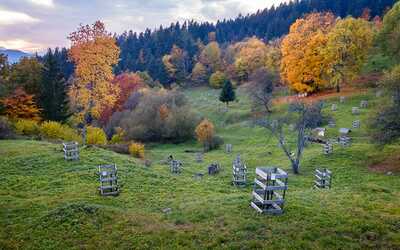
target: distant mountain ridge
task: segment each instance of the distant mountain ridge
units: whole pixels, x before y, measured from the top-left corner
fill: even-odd
[[[19,50],[8,49],[3,47],[0,47],[0,54],[4,54],[7,55],[8,59],[8,62],[12,64],[13,63],[19,62],[19,60],[23,57],[29,57],[33,55]]]

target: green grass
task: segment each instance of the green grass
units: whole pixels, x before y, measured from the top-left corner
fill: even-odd
[[[382,158],[400,150],[400,145],[392,145],[380,151],[369,143],[365,123],[369,112],[379,107],[371,96],[355,95],[339,106],[338,112],[330,112],[330,104],[338,99],[327,100],[325,112],[333,113],[339,127],[350,127],[352,122],[351,107],[358,106],[361,99],[369,99],[371,107],[361,113],[362,128],[353,132],[354,142],[351,148],[343,149],[336,146],[333,155],[324,156],[320,145],[311,145],[306,149],[300,175],[290,174],[285,213],[281,216],[259,215],[249,206],[252,186],[237,188],[231,186],[231,165],[236,153],[240,153],[247,164],[249,171],[249,180],[254,179],[254,171],[257,166],[275,165],[290,171],[289,163],[275,142],[264,129],[253,127],[250,121],[250,105],[246,97],[239,93],[239,101],[231,104],[227,112],[217,100],[218,91],[205,89],[195,89],[186,93],[199,113],[213,121],[217,127],[218,134],[224,138],[225,142],[233,144],[233,154],[225,154],[222,149],[207,153],[203,164],[196,163],[194,153],[185,153],[185,149],[200,150],[200,146],[194,141],[176,145],[151,145],[147,152],[154,164],[149,169],[131,157],[92,147],[82,149],[80,162],[64,162],[60,145],[42,141],[10,140],[0,141],[0,249],[97,249],[159,249],[261,249],[400,249],[400,177],[369,172],[367,167],[371,159]],[[96,165],[111,162],[118,164],[122,193],[116,197],[100,197],[97,191]],[[312,188],[313,172],[316,167],[328,167],[334,174],[332,190],[316,190]],[[158,163],[170,154],[184,162],[184,172],[179,175],[171,175],[167,166]],[[193,180],[193,174],[206,171],[206,165],[216,160],[222,164],[223,170],[218,176],[206,176],[200,180]],[[328,129],[328,136],[336,136],[337,129]],[[171,208],[172,212],[168,214],[161,212],[165,208]]]

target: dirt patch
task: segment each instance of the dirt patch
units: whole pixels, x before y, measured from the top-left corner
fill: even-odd
[[[336,90],[329,90],[322,92],[310,95],[311,96],[303,97],[299,98],[297,95],[280,97],[273,100],[274,105],[275,104],[282,104],[297,101],[308,103],[314,102],[327,99],[343,96],[350,96],[355,94],[356,93],[367,93],[368,90],[364,89],[349,87],[345,87],[341,89],[341,92],[337,93]]]
[[[390,174],[388,173],[400,173],[400,152],[397,152],[397,153],[389,157],[383,161],[379,163],[373,164],[368,167],[370,171],[374,172]]]

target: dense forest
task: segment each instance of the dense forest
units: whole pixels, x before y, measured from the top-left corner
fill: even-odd
[[[366,8],[370,10],[370,17],[380,16],[396,2],[395,0],[356,0],[352,1],[344,0],[296,0],[289,3],[283,3],[276,7],[261,10],[256,13],[244,16],[240,15],[232,20],[222,20],[215,23],[189,21],[182,23],[174,23],[167,27],[161,27],[153,31],[149,29],[140,33],[129,31],[119,35],[114,35],[121,50],[119,62],[115,68],[116,73],[128,71],[134,72],[139,71],[148,72],[152,78],[157,80],[164,85],[168,85],[174,81],[168,74],[165,69],[162,58],[169,53],[174,45],[182,49],[187,53],[186,66],[186,71],[191,72],[194,66],[200,49],[210,42],[209,34],[215,31],[215,38],[218,43],[225,47],[234,42],[240,41],[248,37],[255,36],[265,41],[280,37],[288,32],[290,25],[298,18],[308,13],[330,11],[336,16],[344,17],[350,15],[356,17],[361,16]],[[61,63],[66,79],[73,73],[73,65],[67,61],[66,49],[62,49],[54,54]]]
[[[168,27],[161,27],[155,31],[147,30],[140,34],[130,31],[124,33],[117,37],[118,44],[121,49],[121,59],[116,69],[117,72],[127,71],[147,71],[154,78],[165,84],[172,82],[165,71],[163,66],[162,57],[170,52],[173,45],[177,45],[188,53],[188,71],[190,72],[193,66],[194,58],[197,54],[199,49],[199,43],[206,44],[210,42],[208,35],[211,31],[216,33],[216,41],[221,44],[225,44],[240,41],[247,37],[256,36],[264,40],[270,40],[280,37],[288,32],[290,25],[298,18],[307,13],[330,11],[336,16],[344,17],[350,15],[356,17],[360,16],[365,8],[371,9],[370,15],[373,17],[378,15],[381,16],[386,10],[392,6],[395,0],[355,0],[351,1],[345,0],[304,0],[300,1],[293,1],[286,3],[245,16],[240,16],[233,20],[225,20],[219,21],[215,24],[209,23],[200,23],[193,21],[189,21],[182,24],[178,23],[172,24]]]

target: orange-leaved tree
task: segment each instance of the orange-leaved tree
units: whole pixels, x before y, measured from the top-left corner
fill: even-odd
[[[201,123],[197,126],[195,130],[196,136],[199,142],[203,144],[204,148],[206,149],[209,147],[211,143],[215,133],[214,129],[214,125],[208,120],[207,119],[203,119]]]
[[[167,105],[166,104],[162,104],[159,108],[159,115],[161,120],[164,121],[167,119],[170,113],[170,111]]]
[[[120,94],[117,100],[115,105],[117,109],[118,110],[122,110],[125,103],[128,99],[132,93],[142,88],[146,85],[142,78],[139,74],[135,73],[123,73],[116,76],[115,77],[112,82],[115,85],[120,88]]]
[[[116,88],[120,89],[120,93],[115,103],[107,104],[102,110],[100,115],[99,120],[102,124],[106,124],[109,120],[113,113],[117,111],[121,111],[124,109],[124,105],[129,98],[132,94],[140,89],[144,88],[146,85],[142,78],[139,74],[135,73],[122,73],[115,76],[113,80],[112,79],[112,84],[116,86]]]
[[[71,42],[71,47],[69,55],[70,59],[75,63],[75,73],[76,79],[69,92],[71,103],[78,116],[78,121],[82,121],[85,114],[91,113],[95,119],[99,118],[102,111],[105,107],[114,105],[119,95],[120,91],[117,85],[111,83],[113,76],[113,66],[118,62],[120,50],[116,43],[115,39],[106,31],[103,22],[97,21],[92,25],[80,26],[77,31],[70,34],[68,38]]]
[[[26,93],[23,89],[19,87],[9,96],[5,98],[1,101],[4,106],[6,116],[12,119],[26,119],[38,121],[41,120],[40,115],[40,110],[34,101],[34,95],[30,95]]]
[[[329,63],[322,51],[326,45],[327,41],[327,34],[332,28],[335,22],[335,18],[333,14],[329,13],[312,13],[301,19],[297,19],[295,23],[291,25],[289,34],[283,39],[281,47],[282,56],[281,67],[281,79],[288,84],[290,88],[298,92],[315,92],[327,85],[326,74]]]

